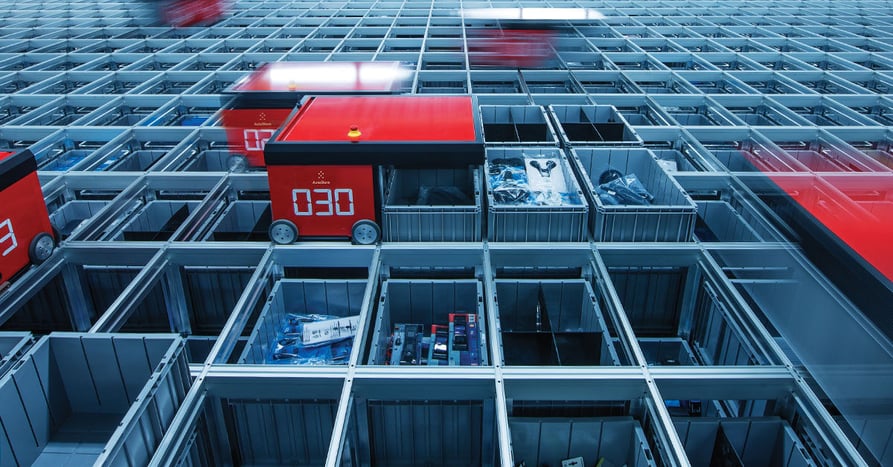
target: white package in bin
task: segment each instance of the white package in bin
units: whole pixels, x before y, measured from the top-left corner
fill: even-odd
[[[347,317],[306,323],[303,326],[302,342],[304,346],[310,346],[316,344],[350,338],[356,336],[359,319],[359,315]]]
[[[530,191],[535,203],[543,205],[551,205],[555,206],[564,204],[562,194],[567,193],[568,189],[563,170],[560,164],[561,162],[559,158],[538,158],[524,157],[525,167]]]

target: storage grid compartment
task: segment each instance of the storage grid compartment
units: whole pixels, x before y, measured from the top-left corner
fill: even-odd
[[[696,202],[698,209],[698,216],[694,234],[700,242],[752,242],[773,241],[772,237],[766,237],[759,234],[746,217],[749,210],[741,212],[740,205],[736,208],[733,200],[726,201],[722,200],[708,201],[700,201]]]
[[[78,169],[95,157],[97,150],[123,133],[121,129],[73,128],[60,130],[32,147],[32,151],[35,155],[39,170],[46,171],[68,171],[72,169]]]
[[[711,172],[719,170],[720,165],[706,149],[702,146],[686,130],[675,128],[640,128],[640,135],[644,141],[644,146],[652,152],[665,172],[669,173],[678,172]]]
[[[42,276],[32,279],[35,283],[27,284],[36,288],[30,296],[13,296],[15,287],[1,297],[0,304],[6,313],[0,317],[0,330],[9,331],[29,331],[39,334],[44,334],[56,331],[87,331],[136,276],[142,266],[118,265],[108,262],[97,264],[82,262],[68,262],[61,271],[48,276]],[[138,264],[146,264],[137,258],[132,261]]]
[[[893,215],[893,178],[879,174],[867,175],[856,177],[850,177],[843,175],[826,175],[822,179],[867,212],[871,216],[860,219],[868,232],[873,224],[879,232],[889,229],[889,222]]]
[[[696,219],[696,207],[676,181],[665,173],[649,150],[616,148],[604,149],[578,148],[571,151],[578,171],[586,187],[586,197],[594,211],[589,224],[595,241],[660,241],[683,242],[690,241]],[[606,184],[604,189],[598,188],[605,174],[618,175],[625,177],[635,174],[652,198],[649,204],[643,197],[640,205],[630,204],[616,194],[615,187]],[[607,199],[616,200],[619,204],[608,204]],[[605,197],[600,196],[598,190],[602,190]]]
[[[58,240],[64,240],[73,234],[79,227],[83,225],[92,218],[104,207],[109,203],[107,201],[89,200],[73,200],[66,203],[50,213],[51,224],[55,227],[60,237]]]
[[[629,126],[623,117],[614,106],[579,106],[549,105],[549,113],[557,124],[563,143],[570,145],[595,145],[599,144],[612,145],[640,145],[642,141]]]
[[[17,124],[21,125],[42,126],[66,126],[74,124],[82,119],[105,103],[105,100],[99,99],[93,96],[66,96],[63,100],[51,102],[29,113],[28,116],[18,121]]]
[[[746,124],[752,126],[801,126],[805,124],[802,118],[787,108],[770,99],[759,96],[748,97],[736,96],[732,97],[720,96],[714,96],[714,100],[735,116]]]
[[[816,96],[777,96],[775,100],[812,124],[818,126],[863,126],[872,125],[873,122],[850,109],[830,99]]]
[[[272,221],[270,201],[237,200],[229,204],[218,220],[214,222],[206,236],[201,240],[206,241],[246,241],[269,242],[269,227]]]
[[[555,148],[535,148],[490,148],[486,150],[487,206],[488,213],[487,232],[489,241],[502,241],[517,242],[522,241],[577,242],[585,240],[588,207],[583,200],[583,195],[562,151]],[[549,177],[542,176],[543,185],[531,186],[527,175],[521,175],[534,169],[539,173],[547,170]],[[550,181],[553,177],[559,182]],[[561,179],[565,186],[561,187]]]
[[[716,465],[768,465],[805,466],[816,465],[793,429],[785,420],[775,417],[762,417],[741,419],[693,418],[674,418],[675,427],[691,464],[696,467]]]
[[[107,240],[141,241],[168,241],[200,203],[196,201],[157,201],[150,201],[140,208],[137,214],[128,221],[119,232]]]
[[[430,366],[457,365],[482,366],[489,365],[487,328],[483,302],[483,287],[480,281],[469,279],[448,280],[444,279],[389,279],[382,282],[374,317],[372,333],[366,360],[368,365],[387,365],[391,363],[392,350],[401,344],[396,342],[395,330],[397,325],[419,325],[422,336],[430,337],[428,358],[424,354],[424,343],[422,338],[418,342],[420,361]],[[454,335],[444,336],[445,342],[440,342],[441,336],[436,331],[453,332],[454,314],[466,314],[466,350],[461,352]],[[477,320],[477,347],[472,336],[472,319]]]
[[[496,297],[498,301],[502,360],[504,366],[609,366],[620,365],[620,360],[615,349],[591,285],[583,279],[545,280],[518,280],[496,279]]]
[[[516,145],[525,144],[543,145],[558,144],[558,139],[542,107],[533,105],[519,106],[499,106],[481,105],[480,111],[484,134],[484,142],[488,144]]]
[[[187,434],[185,443],[175,452],[165,453],[174,465],[205,466],[210,467],[224,465],[288,465],[305,467],[324,465],[334,428],[342,381],[314,384],[312,389],[303,380],[287,381],[288,386],[262,377],[244,378],[237,382],[243,383],[242,390],[227,388],[225,395],[222,389],[210,388],[195,414],[185,425],[171,428]],[[281,388],[278,398],[269,391],[265,397],[259,397],[251,387]]]
[[[835,140],[815,131],[795,132],[788,132],[766,133],[766,136],[771,138],[774,144],[781,148],[787,154],[814,172],[852,172],[861,173],[884,172],[889,173],[891,169],[872,158],[865,155],[843,142]]]
[[[651,453],[645,433],[639,422],[631,417],[576,417],[572,418],[552,417],[543,418],[525,417],[510,417],[509,422],[515,463],[523,462],[527,465],[562,465],[562,461],[583,457],[583,465],[623,465],[639,467],[654,466],[656,462]]]
[[[642,95],[629,96],[625,95],[617,95],[615,96],[603,96],[593,97],[597,104],[602,105],[610,105],[615,107],[617,111],[625,120],[629,125],[638,126],[667,126],[674,125],[672,120],[663,108],[648,96]]]
[[[185,95],[173,100],[161,107],[144,121],[143,125],[166,127],[170,126],[193,127],[216,123],[217,118],[212,118],[219,112],[222,106],[221,99],[215,96],[191,96]]]
[[[166,155],[174,148],[188,135],[188,131],[145,131],[141,129],[134,129],[115,139],[100,150],[90,164],[84,167],[84,170],[118,172],[142,172],[151,169],[157,161]]]
[[[736,126],[740,125],[737,118],[708,98],[704,97],[660,96],[654,96],[655,101],[681,126]]]
[[[438,241],[465,242],[480,241],[482,234],[481,220],[482,208],[480,170],[479,165],[465,169],[394,169],[390,171],[382,209],[383,237],[385,241]]]
[[[32,338],[30,333],[24,332],[0,332],[0,378],[5,375],[6,371],[13,367],[13,366],[32,343]]]
[[[642,338],[658,338],[665,340],[684,339],[694,358],[690,365],[721,366],[727,365],[736,366],[759,365],[774,363],[775,358],[768,354],[758,342],[752,342],[751,334],[746,333],[737,311],[743,306],[733,300],[721,284],[717,284],[707,276],[704,266],[695,264],[684,266],[608,266],[609,274],[627,317],[637,337]]]
[[[23,363],[0,381],[0,423],[4,428],[0,437],[3,465],[43,465],[109,463],[145,464],[159,444],[162,435],[168,429],[190,386],[189,370],[184,358],[182,341],[177,336],[120,336],[116,335],[55,333],[42,339],[22,359]]]
[[[234,146],[229,145],[224,129],[201,129],[187,138],[158,165],[161,170],[167,170],[187,172],[228,172],[236,165]]]
[[[731,172],[762,172],[766,173],[795,172],[801,173],[810,171],[807,167],[790,156],[785,151],[759,135],[754,134],[745,129],[714,133],[694,129],[690,132],[699,140],[704,147],[710,151],[717,160]]]
[[[238,364],[291,364],[292,360],[285,357],[285,353],[274,352],[274,346],[284,338],[280,331],[292,320],[290,315],[325,315],[343,318],[360,316],[362,309],[362,304],[367,282],[362,280],[281,279],[275,284],[250,336],[246,345],[237,360]],[[351,336],[347,348],[331,348],[331,352],[327,352],[324,344],[322,351],[308,350],[303,353],[297,353],[297,358],[307,361],[309,365],[347,365],[351,350],[359,341],[355,335],[356,325],[354,323]]]
[[[54,97],[42,96],[19,96],[13,95],[0,98],[0,125],[12,124],[16,124],[16,120],[27,120],[29,113],[54,100]]]
[[[354,389],[357,395],[352,401],[340,465],[372,465],[405,466],[433,465],[454,467],[471,465],[492,467],[498,465],[494,395],[490,389],[482,387],[479,381],[460,381],[441,379],[430,382],[433,387],[421,394],[406,395],[403,389],[391,382],[387,388],[375,389],[373,395],[366,397],[365,385],[379,386],[375,383],[355,380]]]
[[[697,365],[697,361],[687,341],[681,338],[638,338],[637,342],[646,362],[650,366],[688,366]]]
[[[716,94],[733,94],[737,95],[746,94],[754,94],[755,92],[751,87],[736,79],[730,74],[719,72],[680,72],[679,76],[687,80],[690,84],[704,94],[718,95]],[[714,63],[714,66],[725,67],[733,69],[738,65],[735,60]]]
[[[592,71],[574,70],[573,75],[584,91],[593,94],[640,94],[644,92],[632,81],[625,74],[615,71]]]
[[[92,126],[131,126],[144,125],[147,118],[168,102],[169,98],[161,96],[120,96],[120,97],[90,113],[82,119],[77,120],[77,125]]]

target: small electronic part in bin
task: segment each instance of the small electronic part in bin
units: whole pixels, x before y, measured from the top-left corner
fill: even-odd
[[[391,365],[422,365],[428,362],[422,358],[422,340],[424,333],[424,326],[417,324],[396,324],[392,338],[391,347],[391,356],[389,360]]]
[[[608,169],[599,176],[599,185],[596,189],[599,198],[604,205],[649,205],[653,202],[654,197],[644,186],[635,174],[630,173],[625,175],[614,169]]]
[[[585,463],[583,457],[577,457],[573,458],[562,460],[561,467],[585,467]]]
[[[449,314],[450,342],[450,355],[449,364],[456,366],[478,366],[481,364],[480,359],[480,349],[478,324],[476,319],[476,315],[468,313]]]
[[[275,339],[271,346],[271,351],[268,363],[282,364],[315,365],[346,364],[350,356],[359,318],[358,316],[342,317],[312,314],[308,315],[288,314]]]
[[[432,325],[432,334],[433,342],[430,348],[429,365],[446,365],[449,357],[449,330],[448,326],[438,325]]]

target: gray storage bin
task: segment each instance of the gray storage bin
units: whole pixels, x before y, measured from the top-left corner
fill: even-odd
[[[7,370],[11,368],[30,344],[32,340],[31,334],[26,332],[0,332],[0,377],[4,376]]]
[[[345,317],[360,315],[366,284],[365,280],[316,280],[282,279],[276,283],[249,337],[248,341],[237,362],[241,364],[260,364],[269,363],[272,352],[272,345],[279,337],[279,331],[285,323],[288,314],[318,314]],[[354,338],[354,346],[360,339]]]
[[[557,466],[562,464],[562,460],[582,457],[586,466],[606,465],[643,467],[656,465],[643,429],[639,422],[631,417],[587,418],[549,418],[511,417],[509,421],[514,461],[518,463],[523,461],[528,465],[535,466],[548,465]]]
[[[0,381],[0,424],[6,428],[0,432],[0,461],[4,465],[83,465],[95,463],[105,465],[145,465],[158,446],[182,402],[191,383],[182,340],[174,335],[139,336],[92,334],[55,333],[40,340],[22,359],[22,363]]]
[[[750,242],[779,241],[778,236],[773,233],[758,216],[750,206],[743,205],[734,196],[731,200],[697,201],[698,217],[695,228],[694,233],[698,240],[702,242]]]
[[[522,145],[558,145],[559,141],[543,108],[536,105],[520,105],[514,106],[504,105],[482,105],[480,108],[481,122],[483,126],[485,144]]]
[[[605,149],[577,148],[570,151],[586,188],[585,192],[593,211],[590,224],[594,240],[608,242],[634,241],[683,242],[690,241],[695,224],[697,208],[678,183],[664,172],[649,150],[637,148],[633,149],[615,148]],[[596,192],[600,176],[609,169],[618,170],[622,175],[635,174],[654,199],[651,205],[605,205]]]
[[[421,324],[426,334],[430,332],[432,325],[448,325],[450,313],[474,313],[478,320],[479,351],[481,365],[488,365],[486,322],[483,304],[483,286],[479,280],[416,280],[390,279],[382,282],[367,362],[371,365],[386,365],[389,361],[386,356],[392,332],[395,324]]]
[[[480,168],[476,166],[465,169],[397,169],[391,170],[382,211],[383,236],[385,241],[410,241],[423,242],[438,241],[467,242],[480,241],[482,236],[481,221],[482,208]],[[437,199],[435,190],[444,190],[443,199]],[[466,204],[446,204],[459,201]]]
[[[741,460],[739,465],[769,466],[774,465],[802,467],[816,465],[808,455],[804,446],[790,425],[784,420],[772,417],[731,420],[722,419],[678,418],[673,421],[692,466],[697,467],[716,465],[727,465],[722,462],[732,462],[728,458]]]
[[[272,220],[270,201],[237,200],[228,205],[215,223],[210,227],[208,232],[202,240],[207,241],[250,241],[269,242],[269,236],[268,230]]]
[[[694,359],[686,364],[713,366],[733,365],[738,366],[772,364],[774,357],[765,353],[742,328],[735,310],[743,306],[732,298],[716,284],[705,278],[706,273],[699,264],[682,267],[670,266],[643,266],[627,267],[618,265],[608,267],[610,277],[631,326],[638,338],[658,338],[662,341],[683,338]],[[653,344],[642,340],[647,363],[656,365],[662,362],[653,360]],[[679,365],[687,359],[680,356]],[[657,358],[663,355],[658,348]]]
[[[591,285],[583,279],[563,280],[496,280],[496,296],[498,301],[503,365],[596,366],[611,366],[621,364],[618,357]]]
[[[140,211],[113,239],[129,241],[167,241],[177,230],[187,218],[191,212],[197,208],[200,203],[196,201],[150,201]]]
[[[485,167],[487,182],[487,207],[488,213],[487,236],[490,241],[523,242],[577,242],[586,240],[585,230],[589,208],[583,200],[583,195],[562,151],[555,148],[489,148],[487,152],[487,159]],[[569,195],[561,205],[499,204],[494,196],[491,172],[494,160],[517,158],[523,160],[524,156],[539,158],[560,158],[560,169],[566,182]]]
[[[66,203],[50,214],[50,220],[52,224],[57,230],[63,239],[68,237],[80,226],[91,219],[104,207],[108,204],[108,201],[78,200],[74,200]]]
[[[567,145],[603,145],[618,146],[641,145],[642,141],[614,106],[604,105],[583,106],[579,105],[549,105],[549,112],[556,124],[563,143]]]
[[[697,362],[688,343],[683,338],[638,338],[637,342],[645,358],[646,362],[649,366],[684,366],[697,365]]]

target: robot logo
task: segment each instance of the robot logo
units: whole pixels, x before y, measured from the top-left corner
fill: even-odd
[[[18,245],[16,237],[13,230],[11,220],[8,218],[0,223],[0,245],[9,242],[12,244],[0,255],[4,257],[10,254]],[[2,234],[5,228],[7,232],[5,235]]]

